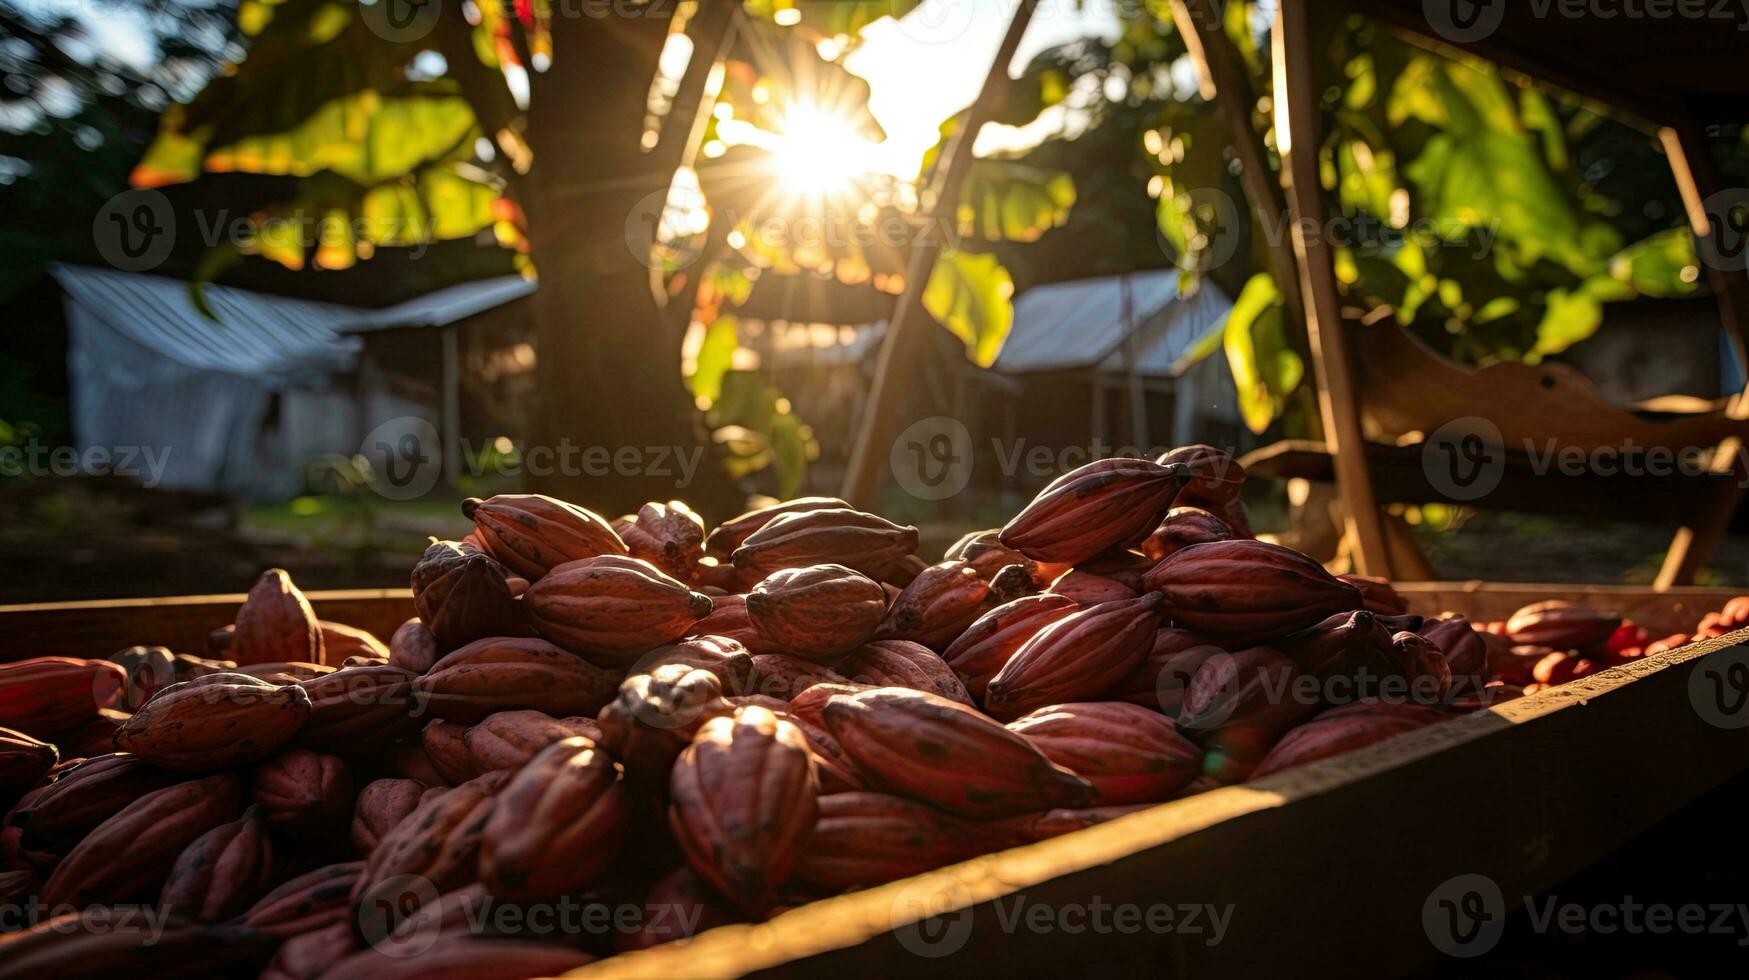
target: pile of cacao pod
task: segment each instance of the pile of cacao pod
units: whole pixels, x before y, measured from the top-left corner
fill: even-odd
[[[1630,622],[1563,603],[1538,604],[1497,625],[1412,615],[1388,582],[1331,576],[1316,560],[1252,536],[1240,497],[1244,471],[1222,451],[1192,446],[1158,458],[1094,462],[1055,481],[1004,528],[966,536],[933,565],[916,554],[919,532],[824,497],[756,509],[712,529],[680,502],[652,503],[617,521],[547,496],[507,495],[463,504],[475,528],[463,541],[433,543],[412,571],[415,617],[384,641],[322,620],[283,571],[268,571],[202,655],[138,646],[102,661],[43,657],[0,666],[0,905],[53,917],[0,923],[0,977],[101,975],[117,969],[290,978],[549,975],[606,957],[1101,823],[1148,806],[1326,758],[1660,649]],[[536,909],[643,910],[606,928],[536,929]],[[1749,622],[1743,599],[1697,632]]]

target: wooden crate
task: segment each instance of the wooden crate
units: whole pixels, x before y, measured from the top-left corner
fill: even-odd
[[[1697,796],[1749,768],[1749,730],[1711,723],[1695,705],[1730,662],[1749,662],[1748,631],[1677,650],[1310,766],[1161,806],[1079,833],[977,859],[913,879],[795,909],[763,924],[720,928],[685,943],[603,960],[575,976],[696,977],[766,973],[794,976],[941,976],[968,973],[1040,977],[1119,968],[1178,977],[1391,975],[1428,966],[1442,957],[1423,916],[1458,875],[1484,875],[1499,888],[1508,909],[1595,862]],[[0,607],[10,658],[52,653],[95,657],[141,641],[199,650],[208,631],[227,622],[243,597],[232,596]],[[1732,590],[1689,589],[1663,595],[1623,588],[1445,583],[1404,588],[1417,612],[1461,611],[1480,619],[1500,618],[1529,601],[1562,596],[1621,611],[1662,631],[1681,631],[1732,596]],[[1219,943],[1202,933],[1088,929],[1084,917],[1096,907],[1216,909],[1228,918]],[[384,635],[411,613],[405,591],[312,593],[319,616],[365,626]],[[1041,908],[1051,927],[1030,925]]]

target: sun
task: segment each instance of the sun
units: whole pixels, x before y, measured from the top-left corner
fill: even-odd
[[[811,104],[798,102],[786,111],[781,132],[773,142],[772,153],[777,176],[787,190],[800,194],[825,194],[846,190],[859,178],[869,172],[874,145],[859,135],[848,119]]]

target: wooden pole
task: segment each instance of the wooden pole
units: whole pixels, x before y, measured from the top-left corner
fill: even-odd
[[[931,318],[921,299],[941,248],[940,238],[957,226],[957,203],[962,185],[973,160],[973,146],[978,133],[991,115],[1013,59],[1035,9],[1037,0],[1019,2],[979,93],[965,113],[962,124],[943,154],[945,165],[938,165],[933,186],[923,199],[927,233],[911,247],[903,291],[881,345],[862,424],[856,434],[841,494],[842,498],[858,506],[869,507],[880,482],[880,472],[897,429],[904,389],[914,375],[915,362],[927,346],[922,341]]]
[[[1311,42],[1312,0],[1283,0],[1278,9],[1275,36],[1277,131],[1287,179],[1294,248],[1300,271],[1301,291],[1306,301],[1305,317],[1327,447],[1333,459],[1338,492],[1345,507],[1345,533],[1351,545],[1357,574],[1390,577],[1390,565],[1380,514],[1370,480],[1353,377],[1353,362],[1343,327],[1331,248],[1323,233],[1325,212],[1319,166],[1322,126],[1315,56]]]
[[[446,486],[453,488],[458,485],[462,467],[462,453],[460,435],[460,365],[458,327],[453,324],[441,328],[442,364],[441,378],[442,428],[440,439],[443,446],[442,471]]]

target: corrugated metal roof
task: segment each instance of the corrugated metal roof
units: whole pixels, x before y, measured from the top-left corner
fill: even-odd
[[[398,328],[415,328],[445,326],[532,294],[536,284],[531,280],[512,275],[454,285],[382,310],[369,311],[367,323],[349,329],[356,331]]]
[[[1111,371],[1124,369],[1124,338],[1134,331],[1138,372],[1155,376],[1169,375],[1179,358],[1209,332],[1223,326],[1232,302],[1213,284],[1205,280],[1195,295],[1180,300],[1178,271],[1169,269],[1051,284],[1027,290],[1016,300],[1012,330],[993,367],[1007,374],[1100,367]]]

